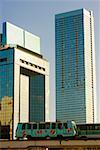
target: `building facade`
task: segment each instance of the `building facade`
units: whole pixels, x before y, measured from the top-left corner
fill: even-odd
[[[17,127],[18,122],[33,122],[48,121],[49,119],[49,65],[48,61],[43,58],[43,56],[35,52],[18,45],[14,45],[12,46],[8,45],[1,48],[0,53],[0,122],[2,127],[10,126],[10,133],[9,138],[14,140],[15,136],[15,132]]]
[[[79,10],[72,11],[67,13],[57,14],[55,17],[55,29],[56,51],[56,118],[58,121],[61,120],[74,120],[78,123],[93,123],[94,121],[94,115],[96,115],[96,110],[94,110],[94,105],[96,105],[96,85],[95,64],[95,59],[94,38],[94,24],[93,15],[92,11],[88,11],[85,9],[81,9]]]

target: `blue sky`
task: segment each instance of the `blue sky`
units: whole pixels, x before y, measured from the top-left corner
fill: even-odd
[[[50,103],[51,111],[50,116],[51,120],[55,120],[55,14],[56,14],[73,10],[83,8],[93,10],[94,14],[95,24],[95,35],[96,55],[96,64],[97,72],[96,70],[97,78],[97,96],[98,106],[97,104],[98,110],[98,118],[100,123],[100,110],[99,112],[100,106],[99,108],[100,102],[100,71],[99,67],[100,63],[100,36],[100,0],[0,0],[0,15],[1,19],[0,20],[0,24],[5,21],[8,21],[32,33],[39,36],[41,39],[41,53],[50,63]]]

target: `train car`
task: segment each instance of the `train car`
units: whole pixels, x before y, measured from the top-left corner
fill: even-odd
[[[78,136],[80,139],[95,139],[100,138],[100,124],[77,124]]]
[[[74,138],[76,136],[77,132],[76,125],[74,121],[69,121],[65,122],[48,122],[32,123],[18,123],[18,125],[16,131],[16,138],[19,139],[25,139],[23,138],[32,139],[55,139],[60,138],[58,139],[67,138]]]

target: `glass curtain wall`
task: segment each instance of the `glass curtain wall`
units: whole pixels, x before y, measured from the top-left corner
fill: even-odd
[[[8,132],[9,130],[6,128],[10,126],[10,132],[12,130],[13,116],[13,49],[8,49],[10,50],[1,50],[0,53],[0,121],[2,128],[7,129]],[[10,138],[10,136],[5,130],[5,134],[3,133],[1,137],[2,138]]]
[[[80,14],[74,14],[68,13],[56,16],[55,21],[56,50],[56,108],[56,112],[57,120],[75,120],[78,122],[85,122],[86,117],[85,112],[85,81],[84,58],[84,38],[83,23],[83,19],[82,10],[80,10]]]
[[[21,68],[21,72],[20,73],[24,75],[29,76],[29,121],[32,122],[36,122],[45,121],[45,76],[43,75],[32,71],[24,68]]]

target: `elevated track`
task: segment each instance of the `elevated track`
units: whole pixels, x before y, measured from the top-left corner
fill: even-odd
[[[100,150],[100,139],[96,139],[98,140],[70,140],[66,141],[62,140],[63,141],[57,140],[35,140],[35,141],[33,140],[29,141],[25,140],[21,141],[0,141],[0,150],[4,150],[8,149],[15,150],[17,149],[18,150],[45,150],[48,148],[50,150],[58,150],[56,149],[61,150]]]

